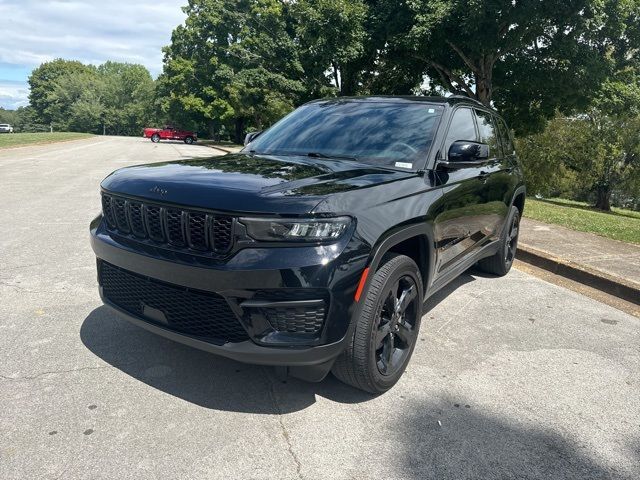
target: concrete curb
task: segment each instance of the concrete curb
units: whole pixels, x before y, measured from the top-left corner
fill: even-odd
[[[235,151],[233,150],[218,146],[214,145],[203,144],[203,146],[221,151],[227,153],[235,153]]]
[[[523,243],[519,243],[516,258],[524,262],[561,276],[597,289],[617,297],[634,304],[640,305],[640,284],[596,270],[556,257],[549,253],[532,247]]]

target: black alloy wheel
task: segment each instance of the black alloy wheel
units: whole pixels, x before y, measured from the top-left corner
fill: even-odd
[[[390,287],[381,310],[374,343],[376,348],[376,364],[380,373],[386,376],[396,374],[405,363],[406,358],[415,342],[417,331],[415,327],[415,314],[418,308],[416,304],[418,288],[415,281],[409,276],[403,276]]]
[[[485,272],[500,276],[504,276],[510,271],[516,256],[519,232],[520,217],[520,213],[517,207],[512,206],[506,221],[498,251],[493,255],[489,257],[481,259],[478,263],[479,268]]]
[[[356,310],[352,334],[343,353],[337,358],[332,369],[333,374],[344,383],[374,394],[383,393],[395,385],[401,377],[409,362],[416,344],[422,315],[423,290],[421,273],[414,260],[407,256],[393,253],[385,255],[375,273],[371,273],[365,289],[366,294],[359,298],[360,305]]]
[[[519,231],[519,223],[520,219],[518,214],[512,216],[513,217],[507,234],[507,238],[505,244],[505,251],[504,253],[505,263],[509,264],[513,263],[516,254],[518,241]]]

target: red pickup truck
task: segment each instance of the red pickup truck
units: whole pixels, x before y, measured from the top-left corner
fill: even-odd
[[[197,133],[179,129],[169,126],[162,128],[145,128],[142,135],[146,138],[150,138],[152,142],[157,143],[162,139],[165,140],[182,140],[187,144],[191,144],[197,141]]]

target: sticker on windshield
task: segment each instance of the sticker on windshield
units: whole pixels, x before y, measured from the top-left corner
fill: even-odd
[[[401,168],[405,168],[409,169],[413,168],[413,164],[411,163],[399,162],[395,162],[395,167]]]

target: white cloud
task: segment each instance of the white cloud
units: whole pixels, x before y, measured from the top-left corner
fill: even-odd
[[[0,63],[34,67],[45,61],[57,58],[75,59],[87,63],[100,64],[107,60],[141,63],[155,76],[162,71],[162,47],[169,44],[172,30],[184,20],[185,16],[180,8],[187,0],[131,0],[83,1],[1,0],[0,5],[0,31],[2,35],[2,47],[0,51]],[[0,67],[0,80],[3,71]]]
[[[0,107],[12,110],[19,108],[19,107],[28,105],[28,96],[29,90],[26,82],[16,82],[0,80]]]

